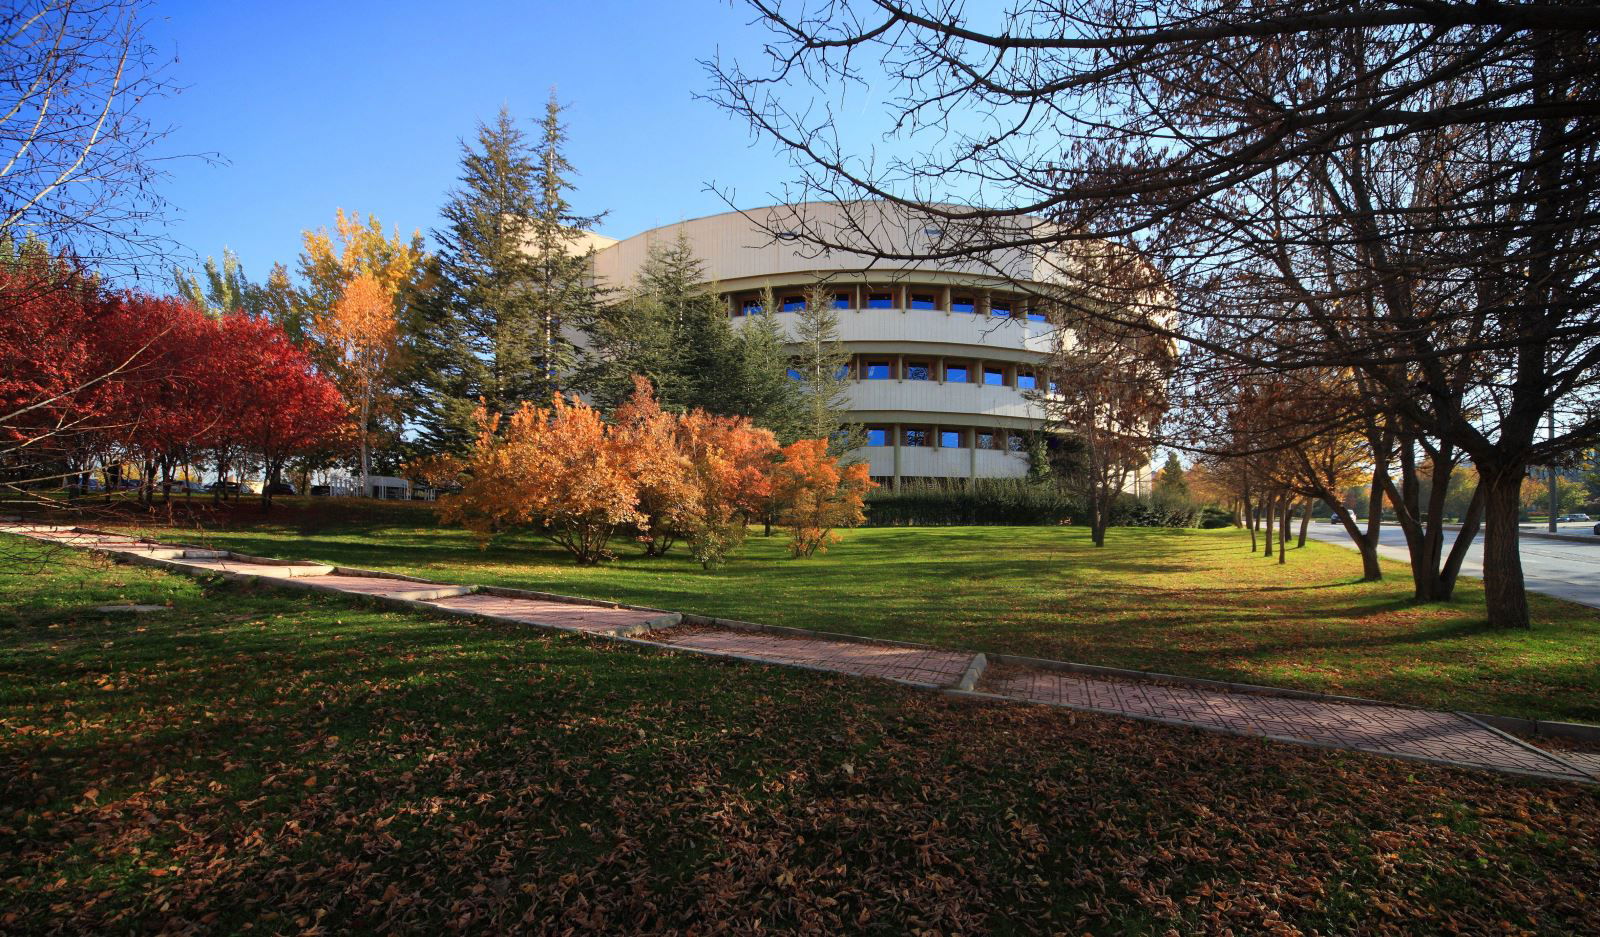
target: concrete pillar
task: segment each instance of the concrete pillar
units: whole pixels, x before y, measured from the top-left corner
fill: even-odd
[[[940,305],[947,315],[950,313],[952,302],[952,290],[949,285],[945,285],[941,292]]]
[[[899,491],[901,487],[902,459],[901,453],[903,440],[903,428],[900,423],[891,424],[893,435],[893,473],[891,490]]]
[[[981,290],[977,298],[978,306],[977,311],[979,315],[986,317],[990,315],[992,307],[992,291],[987,289]]]

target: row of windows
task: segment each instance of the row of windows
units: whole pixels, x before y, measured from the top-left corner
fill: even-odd
[[[993,299],[989,305],[989,316],[996,318],[1022,318],[1029,321],[1046,322],[1048,317],[1040,307],[1008,299]],[[907,308],[919,310],[935,310],[939,308],[937,294],[912,292],[908,297]],[[893,292],[867,292],[864,306],[868,309],[895,309],[895,301]],[[806,309],[806,297],[802,295],[784,295],[774,301],[781,312],[798,312]],[[949,312],[975,313],[980,309],[977,300],[973,296],[952,295]],[[735,307],[735,315],[759,315],[765,312],[761,298],[744,298]],[[854,308],[854,295],[848,292],[833,293],[833,304],[835,309],[846,310]]]
[[[974,448],[981,450],[1006,450],[1014,452],[1024,452],[1026,444],[1024,436],[988,430],[976,430],[943,428],[935,429],[919,426],[901,426],[899,444],[904,447],[930,447],[936,443],[941,448],[966,448],[970,438]],[[866,446],[894,446],[894,428],[886,426],[867,426],[866,431]]]
[[[965,363],[943,362],[944,381],[948,383],[980,383],[992,386],[1009,386],[1021,390],[1036,390],[1040,380],[1032,369],[1020,366],[1010,372],[1002,366],[985,365],[975,370]],[[894,364],[891,360],[865,359],[860,367],[860,377],[864,380],[887,380],[894,376]],[[904,362],[903,380],[924,381],[935,379],[936,369],[930,361],[909,359]],[[1055,382],[1050,382],[1050,391],[1055,392]]]

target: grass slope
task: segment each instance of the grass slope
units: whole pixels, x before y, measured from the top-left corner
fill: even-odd
[[[783,536],[753,537],[723,570],[704,572],[680,548],[665,558],[647,559],[622,541],[616,563],[579,569],[557,548],[529,535],[510,537],[481,551],[465,531],[439,527],[425,504],[290,502],[264,516],[252,505],[206,520],[205,530],[146,529],[257,553],[388,569],[454,581],[550,590],[740,619],[935,644],[1355,695],[1452,709],[1600,723],[1600,612],[1534,594],[1532,632],[1506,632],[1485,626],[1480,582],[1464,578],[1455,603],[1413,605],[1406,567],[1386,562],[1387,582],[1359,583],[1359,559],[1349,550],[1315,542],[1291,551],[1287,566],[1249,553],[1247,535],[1237,531],[1114,529],[1105,549],[1094,549],[1083,528],[885,528],[854,530],[824,557],[789,560]]]
[[[329,597],[208,583],[71,555],[52,565],[0,575],[0,933],[467,932],[656,933],[724,928],[733,932],[1245,933],[1594,932],[1592,896],[1600,887],[1600,793],[1588,790],[1030,707],[977,705],[892,686],[791,671],[650,654],[507,626],[415,617]],[[171,605],[171,611],[127,622],[88,609],[120,599]]]

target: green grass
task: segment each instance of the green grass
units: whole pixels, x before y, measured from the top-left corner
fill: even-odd
[[[756,536],[720,571],[703,572],[680,547],[665,558],[647,559],[631,544],[618,542],[619,560],[596,568],[578,568],[560,550],[531,535],[514,536],[481,551],[465,531],[438,527],[426,505],[290,500],[264,517],[252,504],[205,519],[204,529],[146,529],[255,553],[381,568],[452,581],[549,590],[766,623],[1236,681],[1300,688],[1478,712],[1600,723],[1600,611],[1534,594],[1532,632],[1510,632],[1486,627],[1480,582],[1463,578],[1452,604],[1413,605],[1407,568],[1385,561],[1386,582],[1359,583],[1359,560],[1351,550],[1314,542],[1291,552],[1286,566],[1248,552],[1248,536],[1238,531],[1112,529],[1106,549],[1094,549],[1084,528],[890,528],[853,530],[827,554],[807,560],[788,559],[785,538]]]
[[[1600,795],[1596,791],[1025,706],[976,704],[879,683],[635,650],[510,626],[411,616],[336,597],[198,581],[67,552],[30,567],[0,568],[0,932],[412,933],[533,931],[655,933],[720,925],[733,932],[1255,933],[1291,927],[1326,933],[1511,930],[1562,935],[1594,930],[1592,897],[1600,888]],[[170,611],[127,621],[90,610],[114,599],[170,605]],[[755,553],[750,563],[805,569]]]

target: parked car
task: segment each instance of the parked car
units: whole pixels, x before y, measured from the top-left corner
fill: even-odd
[[[183,494],[202,493],[208,490],[206,487],[196,482],[185,480],[174,480],[167,484],[166,490],[175,494]]]
[[[332,493],[331,487],[327,485],[312,485],[309,490],[310,497],[330,497]]]
[[[1586,522],[1591,520],[1590,516],[1584,513],[1563,514],[1556,518],[1558,523],[1565,522]]]
[[[266,493],[270,495],[296,495],[297,491],[291,483],[284,481],[270,483],[266,487]]]
[[[216,481],[206,486],[205,490],[208,492],[221,492],[225,494],[240,494],[242,490],[239,483],[230,481],[226,482],[220,481]]]

